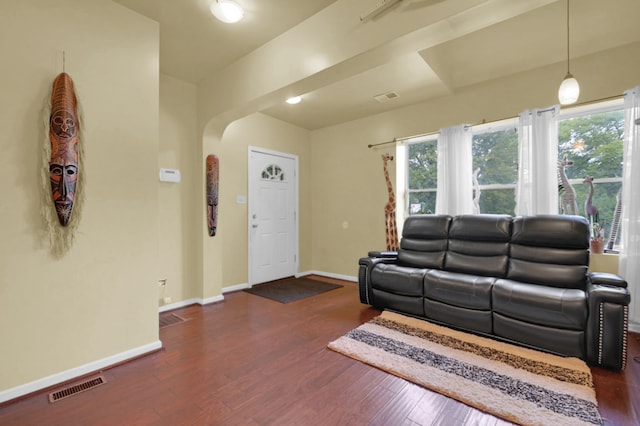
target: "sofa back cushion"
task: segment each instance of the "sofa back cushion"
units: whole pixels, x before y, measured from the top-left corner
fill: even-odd
[[[445,269],[449,271],[501,278],[506,276],[507,271],[512,217],[507,215],[480,214],[478,215],[461,215],[453,218],[449,229],[449,244],[445,262]]]
[[[513,280],[562,288],[586,289],[589,258],[589,224],[584,217],[568,215],[537,215],[539,216],[514,217],[511,242],[511,251],[508,274],[508,278]]]
[[[402,237],[398,254],[398,264],[402,266],[408,266],[420,268],[431,268],[442,269],[447,248],[447,238],[451,217],[447,215],[415,215],[407,218],[404,223]]]

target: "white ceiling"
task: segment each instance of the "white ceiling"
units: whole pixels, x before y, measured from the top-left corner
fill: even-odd
[[[410,52],[367,61],[353,61],[360,70],[347,73],[334,72],[321,86],[303,94],[304,102],[294,106],[282,103],[266,107],[263,113],[308,129],[315,129],[447,95],[462,87],[566,61],[566,2],[553,0],[516,0],[521,4],[528,4],[519,11],[514,0],[509,5],[509,15],[502,19],[507,3],[498,0],[468,2],[471,6],[481,4],[494,15],[490,24],[479,24],[488,20],[478,18],[478,28],[463,36],[442,37],[442,41],[434,44],[432,40]],[[336,0],[235,0],[245,8],[245,19],[237,24],[225,24],[216,20],[209,12],[210,0],[113,0],[158,22],[160,26],[160,72],[196,84],[245,56],[294,27],[304,32],[305,20],[333,4]],[[640,30],[636,21],[640,13],[640,0],[572,0],[571,5],[571,58],[578,57],[640,41]],[[453,9],[463,3],[459,0],[403,0],[373,19],[379,22],[393,18],[393,14],[421,17],[432,11],[434,15],[448,7]],[[382,0],[338,0],[352,2],[363,15]],[[441,20],[442,27],[454,34],[456,22],[449,15]],[[394,91],[399,96],[382,103],[375,101],[373,96]],[[307,26],[319,38],[330,36],[332,28],[315,29],[313,25]],[[474,18],[470,6],[466,20]],[[364,63],[374,64],[363,68]],[[412,45],[420,46],[419,40]]]

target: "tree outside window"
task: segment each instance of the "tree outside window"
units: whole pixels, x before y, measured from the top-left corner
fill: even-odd
[[[474,174],[477,178],[477,185],[474,181],[474,197],[479,205],[479,213],[509,214],[513,216],[515,208],[515,191],[518,173],[518,140],[517,129],[512,124],[485,132],[474,134],[472,142],[473,168]]]
[[[408,174],[407,191],[409,199],[408,204],[408,215],[423,214],[433,214],[435,211],[435,206],[437,182],[437,139],[431,139],[409,144],[408,147],[407,166]]]
[[[565,156],[574,163],[564,170],[575,192],[578,209],[577,214],[586,217],[585,204],[589,198],[589,186],[584,179],[591,176],[594,189],[591,202],[599,211],[599,221],[605,232],[605,243],[611,234],[618,203],[618,196],[622,183],[624,117],[621,102],[592,106],[561,115],[558,126],[559,144],[559,160]],[[515,193],[518,171],[518,138],[515,118],[492,124],[490,128],[483,125],[475,126],[472,147],[473,163],[479,194],[479,213],[514,214],[515,204]],[[437,138],[433,137],[407,144],[407,214],[432,214],[435,210],[437,179]]]
[[[578,214],[587,217],[585,205],[589,198],[590,186],[584,182],[586,177],[592,177],[594,189],[591,202],[599,211],[599,221],[603,228],[606,242],[611,235],[612,227],[617,207],[618,194],[622,184],[622,169],[624,126],[624,115],[622,109],[614,111],[599,112],[566,119],[559,122],[559,158],[566,157],[574,163],[565,169],[567,176],[575,191],[578,205]]]

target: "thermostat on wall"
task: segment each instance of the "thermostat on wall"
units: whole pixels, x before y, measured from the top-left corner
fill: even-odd
[[[173,169],[161,168],[159,174],[160,181],[165,182],[172,182],[176,183],[180,182],[181,178],[180,175],[180,171],[176,169]]]

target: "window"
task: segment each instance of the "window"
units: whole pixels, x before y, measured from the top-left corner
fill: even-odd
[[[407,141],[407,175],[408,215],[423,214],[433,214],[435,210],[437,179],[437,134],[429,138],[423,138],[413,141]]]
[[[558,127],[558,162],[565,157],[571,164],[564,167],[569,186],[565,187],[558,171],[559,195],[565,197],[575,195],[576,214],[588,217],[585,207],[588,203],[598,209],[598,219],[603,228],[606,245],[611,246],[617,243],[620,207],[619,194],[622,184],[622,173],[624,116],[622,99],[580,107],[576,107],[561,111]],[[478,181],[474,184],[477,206],[480,213],[514,214],[518,164],[518,149],[517,118],[475,126],[472,146],[474,174]],[[398,212],[402,221],[404,215],[434,213],[437,183],[437,134],[426,137],[410,139],[397,146],[398,159],[404,158],[403,164],[398,163],[397,172],[402,173],[406,180],[404,186],[399,182]],[[591,188],[589,180],[593,183],[593,191],[589,197]]]
[[[624,124],[623,106],[621,100],[600,105],[593,106],[560,116],[558,132],[559,138],[559,160],[566,158],[569,163],[564,169],[570,188],[559,182],[561,197],[575,197],[578,214],[594,220],[586,209],[595,207],[599,213],[597,219],[603,228],[605,240],[615,246],[618,239],[617,226],[619,222],[619,193],[622,186],[622,171]],[[587,182],[592,179],[593,189]]]
[[[472,144],[474,187],[474,205],[477,213],[515,214],[515,191],[518,174],[518,137],[516,125],[517,120],[504,120],[494,123],[490,126],[475,126]]]
[[[284,173],[280,166],[272,164],[263,169],[261,176],[262,180],[277,181],[284,181],[285,177]]]
[[[517,177],[518,142],[516,126],[516,120],[512,119],[489,125],[475,126],[472,145],[473,155],[473,168],[478,181],[479,192],[474,189],[474,199],[478,196],[479,212],[513,214],[515,206],[515,189]],[[407,148],[407,190],[408,200],[406,213],[410,215],[419,214],[431,214],[435,212],[435,206],[437,182],[437,134],[427,138],[421,138],[406,142]]]

